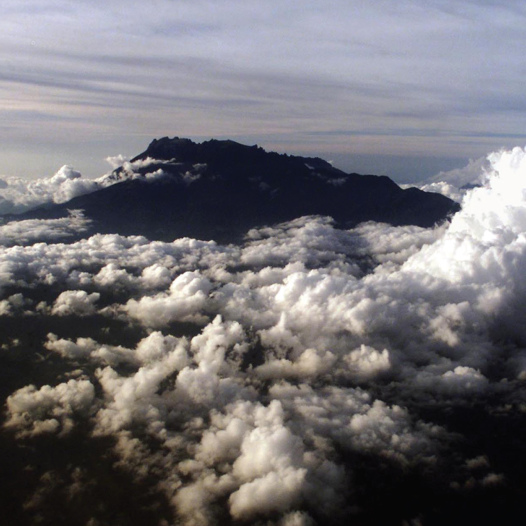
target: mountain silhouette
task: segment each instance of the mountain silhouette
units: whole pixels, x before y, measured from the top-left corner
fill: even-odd
[[[64,216],[72,209],[82,209],[87,217],[93,220],[93,232],[129,235],[144,235],[150,239],[169,240],[185,236],[227,242],[236,241],[251,228],[290,220],[307,215],[331,216],[341,228],[348,228],[365,221],[387,222],[393,225],[414,225],[429,227],[440,222],[459,209],[458,204],[439,194],[424,192],[415,188],[403,190],[386,176],[347,174],[319,158],[311,158],[268,152],[257,146],[246,146],[230,140],[211,140],[198,144],[188,139],[165,137],[151,142],[147,149],[124,167],[119,168],[105,178],[106,186],[95,192],[77,197],[66,203],[39,208],[16,218],[55,218]]]

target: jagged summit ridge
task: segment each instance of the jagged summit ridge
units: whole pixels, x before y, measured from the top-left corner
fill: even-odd
[[[341,227],[351,227],[363,221],[379,221],[397,225],[413,224],[429,228],[459,209],[457,204],[443,196],[414,189],[403,190],[386,176],[347,174],[321,159],[267,152],[257,145],[248,146],[229,140],[213,140],[197,143],[189,139],[164,137],[151,142],[147,149],[110,175],[114,183],[88,195],[80,196],[68,202],[30,215],[57,217],[71,209],[82,209],[87,217],[93,220],[96,231],[128,235],[141,234],[153,239],[169,240],[184,236],[228,242],[240,239],[250,228],[278,223],[309,215],[331,216]]]
[[[247,157],[253,160],[263,160],[267,158],[280,158],[302,162],[308,161],[312,167],[330,169],[345,173],[332,167],[330,163],[320,158],[294,156],[272,152],[268,152],[258,145],[248,146],[232,140],[222,140],[212,139],[198,144],[189,139],[176,137],[172,138],[164,137],[152,141],[144,152],[135,157],[132,162],[149,157],[161,160],[169,160],[176,159],[183,162],[187,162],[197,158],[204,160],[212,160],[216,162],[223,160],[236,161],[240,162]]]

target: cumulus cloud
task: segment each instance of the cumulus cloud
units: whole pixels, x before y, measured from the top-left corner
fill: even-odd
[[[314,349],[306,349],[301,353],[297,359],[293,361],[285,359],[271,360],[255,369],[257,375],[265,379],[295,377],[310,377],[326,373],[330,370],[337,360],[336,356],[329,351],[322,353],[318,352]]]
[[[443,182],[454,186],[459,189],[465,186],[483,184],[492,168],[491,159],[487,156],[473,160],[471,158],[465,167],[443,172],[440,172],[428,180],[431,183],[438,183]]]
[[[4,178],[0,190],[0,215],[11,213],[17,214],[47,203],[61,203],[66,202],[75,197],[98,190],[101,186],[98,181],[82,179],[81,174],[70,166],[65,165],[51,177],[33,180],[11,177]]]
[[[158,327],[166,325],[172,321],[203,321],[207,319],[201,312],[205,306],[208,294],[213,286],[208,279],[197,272],[186,272],[175,279],[170,286],[168,294],[152,297],[143,297],[139,300],[130,300],[126,306],[126,311],[131,317],[139,320],[147,326]]]
[[[93,315],[96,311],[95,303],[100,299],[100,294],[95,292],[90,294],[82,290],[78,290],[76,291],[66,291],[60,294],[53,305],[52,314],[60,316],[69,316],[73,315],[82,316]]]
[[[405,188],[415,186],[427,192],[439,193],[451,199],[460,203],[471,188],[479,186],[484,183],[492,169],[491,160],[489,157],[483,157],[475,160],[470,159],[466,166],[448,171],[442,171],[420,183],[415,185],[401,185]]]
[[[40,206],[51,203],[64,203],[78,196],[91,193],[124,180],[139,178],[147,180],[153,180],[165,177],[165,173],[159,168],[153,169],[144,176],[138,173],[137,169],[147,167],[151,165],[162,165],[168,162],[149,158],[132,162],[120,155],[115,157],[108,157],[107,160],[112,167],[121,169],[118,175],[113,173],[106,174],[96,179],[83,179],[81,173],[67,165],[62,166],[54,175],[50,177],[31,180],[17,177],[5,177],[0,180],[0,215],[11,214],[19,214]]]
[[[4,225],[0,226],[0,245],[6,246],[23,245],[28,245],[40,242],[50,243],[81,235],[87,231],[92,221],[84,217],[83,212],[79,210],[71,210],[67,218],[44,220],[34,220],[12,221]]]
[[[452,222],[433,229],[367,223],[350,230],[337,230],[329,217],[306,217],[282,224],[250,230],[241,246],[226,246],[186,238],[167,243],[114,235],[97,235],[75,242],[0,248],[0,275],[5,292],[2,315],[49,316],[54,325],[42,334],[42,351],[68,369],[76,379],[39,388],[30,384],[9,397],[7,426],[21,437],[67,432],[77,419],[87,419],[93,436],[112,436],[120,466],[142,482],[152,475],[172,508],[174,520],[187,525],[206,525],[231,520],[287,525],[338,524],[362,512],[373,513],[363,492],[374,491],[387,472],[417,478],[427,490],[495,491],[513,480],[502,463],[494,463],[495,450],[503,446],[472,438],[487,420],[497,429],[502,418],[502,437],[522,418],[524,403],[522,389],[526,366],[522,312],[526,291],[523,278],[526,267],[526,151],[519,149],[490,156],[491,167],[479,187],[469,190]],[[459,423],[465,410],[474,410],[476,430]],[[73,319],[83,329],[75,335],[61,324]],[[93,314],[100,314],[97,336],[91,332]],[[12,293],[13,283],[24,293]],[[39,303],[47,290],[46,305]]]
[[[496,292],[499,286],[507,285],[507,289],[512,292],[511,282],[515,281],[517,277],[516,273],[524,256],[524,229],[526,225],[526,216],[523,198],[523,172],[526,165],[526,156],[522,149],[517,148],[509,152],[501,152],[490,156],[494,169],[494,173],[485,186],[471,190],[464,200],[462,212],[456,215],[444,235],[435,243],[424,248],[405,263],[405,269],[415,272],[426,273],[434,277],[446,279],[448,282],[485,285]],[[521,284],[517,281],[514,286]]]
[[[109,156],[105,159],[107,163],[111,166],[112,170],[122,167],[124,163],[129,162],[129,159],[121,154],[119,154],[115,156]]]
[[[352,376],[357,378],[362,377],[364,378],[373,377],[384,371],[388,371],[391,367],[391,363],[389,357],[389,352],[386,348],[380,351],[362,344],[359,349],[354,350],[344,357],[344,360]]]
[[[224,267],[236,263],[235,259],[240,250],[235,247],[222,247],[211,241],[202,241],[185,238],[176,240],[172,243],[150,242],[145,237],[137,236],[125,237],[117,235],[96,235],[70,244],[36,244],[30,247],[0,247],[0,270],[3,286],[11,280],[26,284],[66,282],[73,287],[87,286],[95,282],[101,287],[111,288],[118,284],[130,284],[136,283],[138,287],[151,289],[162,288],[173,281],[181,273],[203,268],[208,275],[229,276]],[[129,274],[126,269],[135,269],[140,275]]]
[[[66,434],[73,428],[75,423],[73,416],[77,414],[87,414],[94,400],[95,392],[93,384],[87,380],[71,380],[53,387],[46,385],[38,389],[33,384],[20,389],[7,398],[7,404],[8,418],[5,424],[6,428],[13,428],[19,437],[24,437],[50,433]]]
[[[20,314],[22,309],[28,302],[21,293],[17,293],[10,296],[0,301],[0,315],[5,316],[11,316],[15,314]]]

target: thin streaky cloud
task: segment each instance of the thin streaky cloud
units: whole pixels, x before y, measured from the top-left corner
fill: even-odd
[[[79,126],[68,130],[68,143],[86,141],[86,129],[112,129],[106,145],[117,147],[132,133],[142,135],[146,144],[156,135],[257,137],[263,145],[269,136],[285,135],[288,143],[300,143],[308,130],[350,130],[349,139],[367,129],[380,139],[375,146],[377,153],[446,156],[449,144],[438,141],[430,150],[425,138],[436,129],[436,137],[480,137],[480,141],[458,148],[453,154],[471,158],[520,138],[526,124],[523,63],[525,7],[519,2],[498,3],[480,0],[460,3],[449,0],[348,2],[337,0],[321,3],[310,0],[299,5],[293,2],[180,1],[159,0],[145,4],[137,2],[72,2],[41,0],[21,3],[10,0],[1,5],[0,41],[3,51],[0,85],[4,107],[14,105],[38,115],[49,111],[46,105],[53,99],[56,119],[68,114],[73,103]],[[18,144],[31,155],[38,155],[32,145],[51,132],[44,126]],[[340,153],[359,153],[352,142],[337,143]],[[320,139],[315,153],[322,153],[327,145]],[[11,141],[8,130],[0,135],[4,143]],[[102,159],[110,152],[92,151]],[[57,149],[63,148],[65,138],[56,142]],[[411,145],[398,139],[412,136]],[[131,133],[129,121],[136,123]],[[107,107],[107,112],[92,110]]]

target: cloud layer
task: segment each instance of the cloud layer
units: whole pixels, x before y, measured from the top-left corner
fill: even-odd
[[[330,218],[310,217],[247,232],[244,244],[225,246],[186,238],[167,243],[114,235],[98,235],[74,242],[0,248],[0,273],[4,294],[1,314],[7,319],[43,323],[38,347],[45,367],[60,369],[48,386],[39,379],[12,392],[7,399],[5,429],[21,440],[66,439],[81,430],[92,441],[110,437],[117,466],[163,495],[169,506],[165,521],[196,526],[235,520],[268,525],[342,524],[352,519],[365,522],[377,516],[372,496],[376,490],[388,500],[394,523],[437,519],[425,498],[440,494],[446,508],[472,491],[475,496],[521,487],[514,474],[513,460],[503,461],[499,452],[509,428],[521,436],[526,358],[522,308],[526,295],[523,277],[526,270],[526,151],[519,148],[492,154],[483,185],[467,192],[461,209],[448,224],[431,230],[369,223],[348,231],[336,230]],[[462,423],[461,414],[494,427],[494,442],[482,439]],[[420,503],[408,498],[413,479],[427,495]],[[389,484],[389,473],[397,473],[400,482]],[[525,454],[520,445],[512,445],[513,454]],[[4,350],[20,352],[12,340]]]

